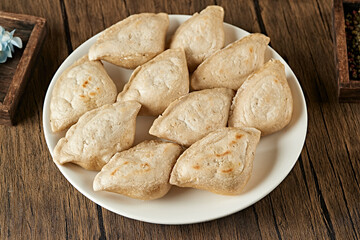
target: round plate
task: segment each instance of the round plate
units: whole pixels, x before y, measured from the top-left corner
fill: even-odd
[[[97,172],[85,170],[73,164],[57,165],[62,174],[75,188],[92,201],[113,212],[126,217],[147,222],[165,224],[186,224],[206,221],[222,217],[239,211],[257,202],[279,185],[291,170],[296,162],[301,152],[305,139],[307,127],[307,114],[306,105],[302,90],[296,77],[288,65],[274,50],[269,47],[267,53],[266,59],[274,58],[279,60],[285,65],[287,78],[293,95],[294,105],[294,110],[291,122],[286,128],[279,132],[262,138],[256,150],[252,175],[242,194],[237,196],[228,196],[218,195],[205,191],[187,188],[180,188],[173,186],[169,193],[161,199],[146,201],[132,199],[118,194],[106,192],[93,192],[92,183]],[[51,156],[58,140],[65,135],[65,132],[54,134],[51,130],[49,120],[49,109],[51,93],[56,81],[62,72],[74,62],[87,53],[91,45],[95,43],[98,33],[78,47],[61,65],[54,76],[48,88],[43,107],[43,125],[45,137]],[[117,85],[119,93],[133,71],[120,68],[105,62],[105,67],[111,77]],[[155,117],[144,117],[138,116],[137,121],[135,144],[147,139],[152,139],[148,131]],[[228,44],[249,34],[249,33],[237,27],[224,23],[226,39],[226,44]],[[168,37],[172,35],[178,26],[190,17],[185,15],[170,15],[170,26],[168,32]]]

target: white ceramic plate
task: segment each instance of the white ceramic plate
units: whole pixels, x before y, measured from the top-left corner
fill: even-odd
[[[273,58],[278,59],[285,65],[287,78],[293,95],[294,103],[294,110],[291,122],[286,128],[279,132],[262,138],[257,149],[254,162],[253,173],[243,193],[238,196],[223,196],[204,191],[194,189],[173,187],[167,195],[161,199],[149,201],[136,200],[117,194],[105,192],[93,192],[92,183],[97,172],[85,170],[75,165],[69,164],[57,166],[64,176],[75,188],[92,201],[113,212],[130,218],[147,222],[165,224],[186,224],[206,221],[222,217],[239,211],[255,203],[268,194],[281,183],[294,166],[301,152],[305,139],[307,128],[307,113],[305,100],[301,88],[295,75],[287,64],[274,50],[268,47],[267,59]],[[56,81],[62,72],[80,57],[86,54],[99,35],[95,35],[80,46],[64,61],[54,76],[48,88],[43,107],[43,123],[45,138],[51,154],[59,138],[64,136],[65,132],[57,134],[52,133],[49,122],[49,107],[51,93]],[[109,74],[116,83],[119,92],[127,81],[132,71],[120,68],[105,62],[104,65]],[[138,117],[137,122],[135,144],[152,137],[147,133],[155,117]],[[229,24],[224,24],[227,44],[241,38],[250,33]],[[170,26],[167,36],[171,36],[179,25],[191,16],[182,15],[170,15]]]

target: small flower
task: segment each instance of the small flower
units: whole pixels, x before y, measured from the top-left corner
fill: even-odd
[[[6,62],[7,58],[12,58],[12,52],[14,52],[14,46],[16,46],[18,48],[22,48],[22,40],[18,37],[14,37],[15,29],[14,30],[10,32],[6,31],[5,30],[1,25],[0,28],[0,63],[2,63]]]

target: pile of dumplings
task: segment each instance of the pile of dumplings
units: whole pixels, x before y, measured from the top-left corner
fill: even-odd
[[[118,193],[133,198],[146,200],[161,198],[169,191],[172,185],[195,188],[226,195],[236,195],[241,193],[251,175],[255,151],[261,136],[267,135],[283,129],[290,121],[293,109],[292,95],[286,78],[284,65],[279,61],[272,59],[265,63],[265,55],[270,39],[260,33],[251,34],[224,47],[225,37],[223,24],[224,10],[218,6],[209,6],[180,25],[168,43],[169,49],[165,49],[169,18],[167,14],[142,13],[131,16],[104,30],[88,53],[64,71],[57,80],[52,93],[50,105],[50,123],[53,133],[68,129],[65,136],[59,140],[54,150],[53,159],[57,164],[74,163],[86,169],[99,171],[93,182],[93,191],[106,191]],[[100,61],[106,61],[123,68],[135,69],[120,94]],[[160,139],[145,141],[133,147],[137,115],[157,116],[148,133]]]

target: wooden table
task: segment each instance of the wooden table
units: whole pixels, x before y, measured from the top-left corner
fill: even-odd
[[[203,1],[131,1],[111,0],[107,1],[65,0],[54,1],[50,0],[12,1],[0,1],[0,10],[39,16],[47,19],[48,34],[18,109],[16,127],[0,126],[0,239],[118,239],[298,239],[360,239],[360,104],[338,103],[336,95],[337,91],[332,30],[332,1],[324,0],[290,1],[283,0]],[[42,125],[42,109],[44,97],[51,78],[64,59],[85,40],[114,23],[134,13],[162,11],[175,14],[191,14],[212,4],[222,5],[225,10],[225,21],[251,32],[261,32],[271,37],[271,45],[288,63],[298,77],[306,98],[309,120],[308,132],[304,148],[295,166],[286,179],[272,192],[262,200],[242,211],[220,219],[198,224],[175,226],[150,224],[126,218],[107,211],[86,198],[71,186],[53,163],[45,142]]]

